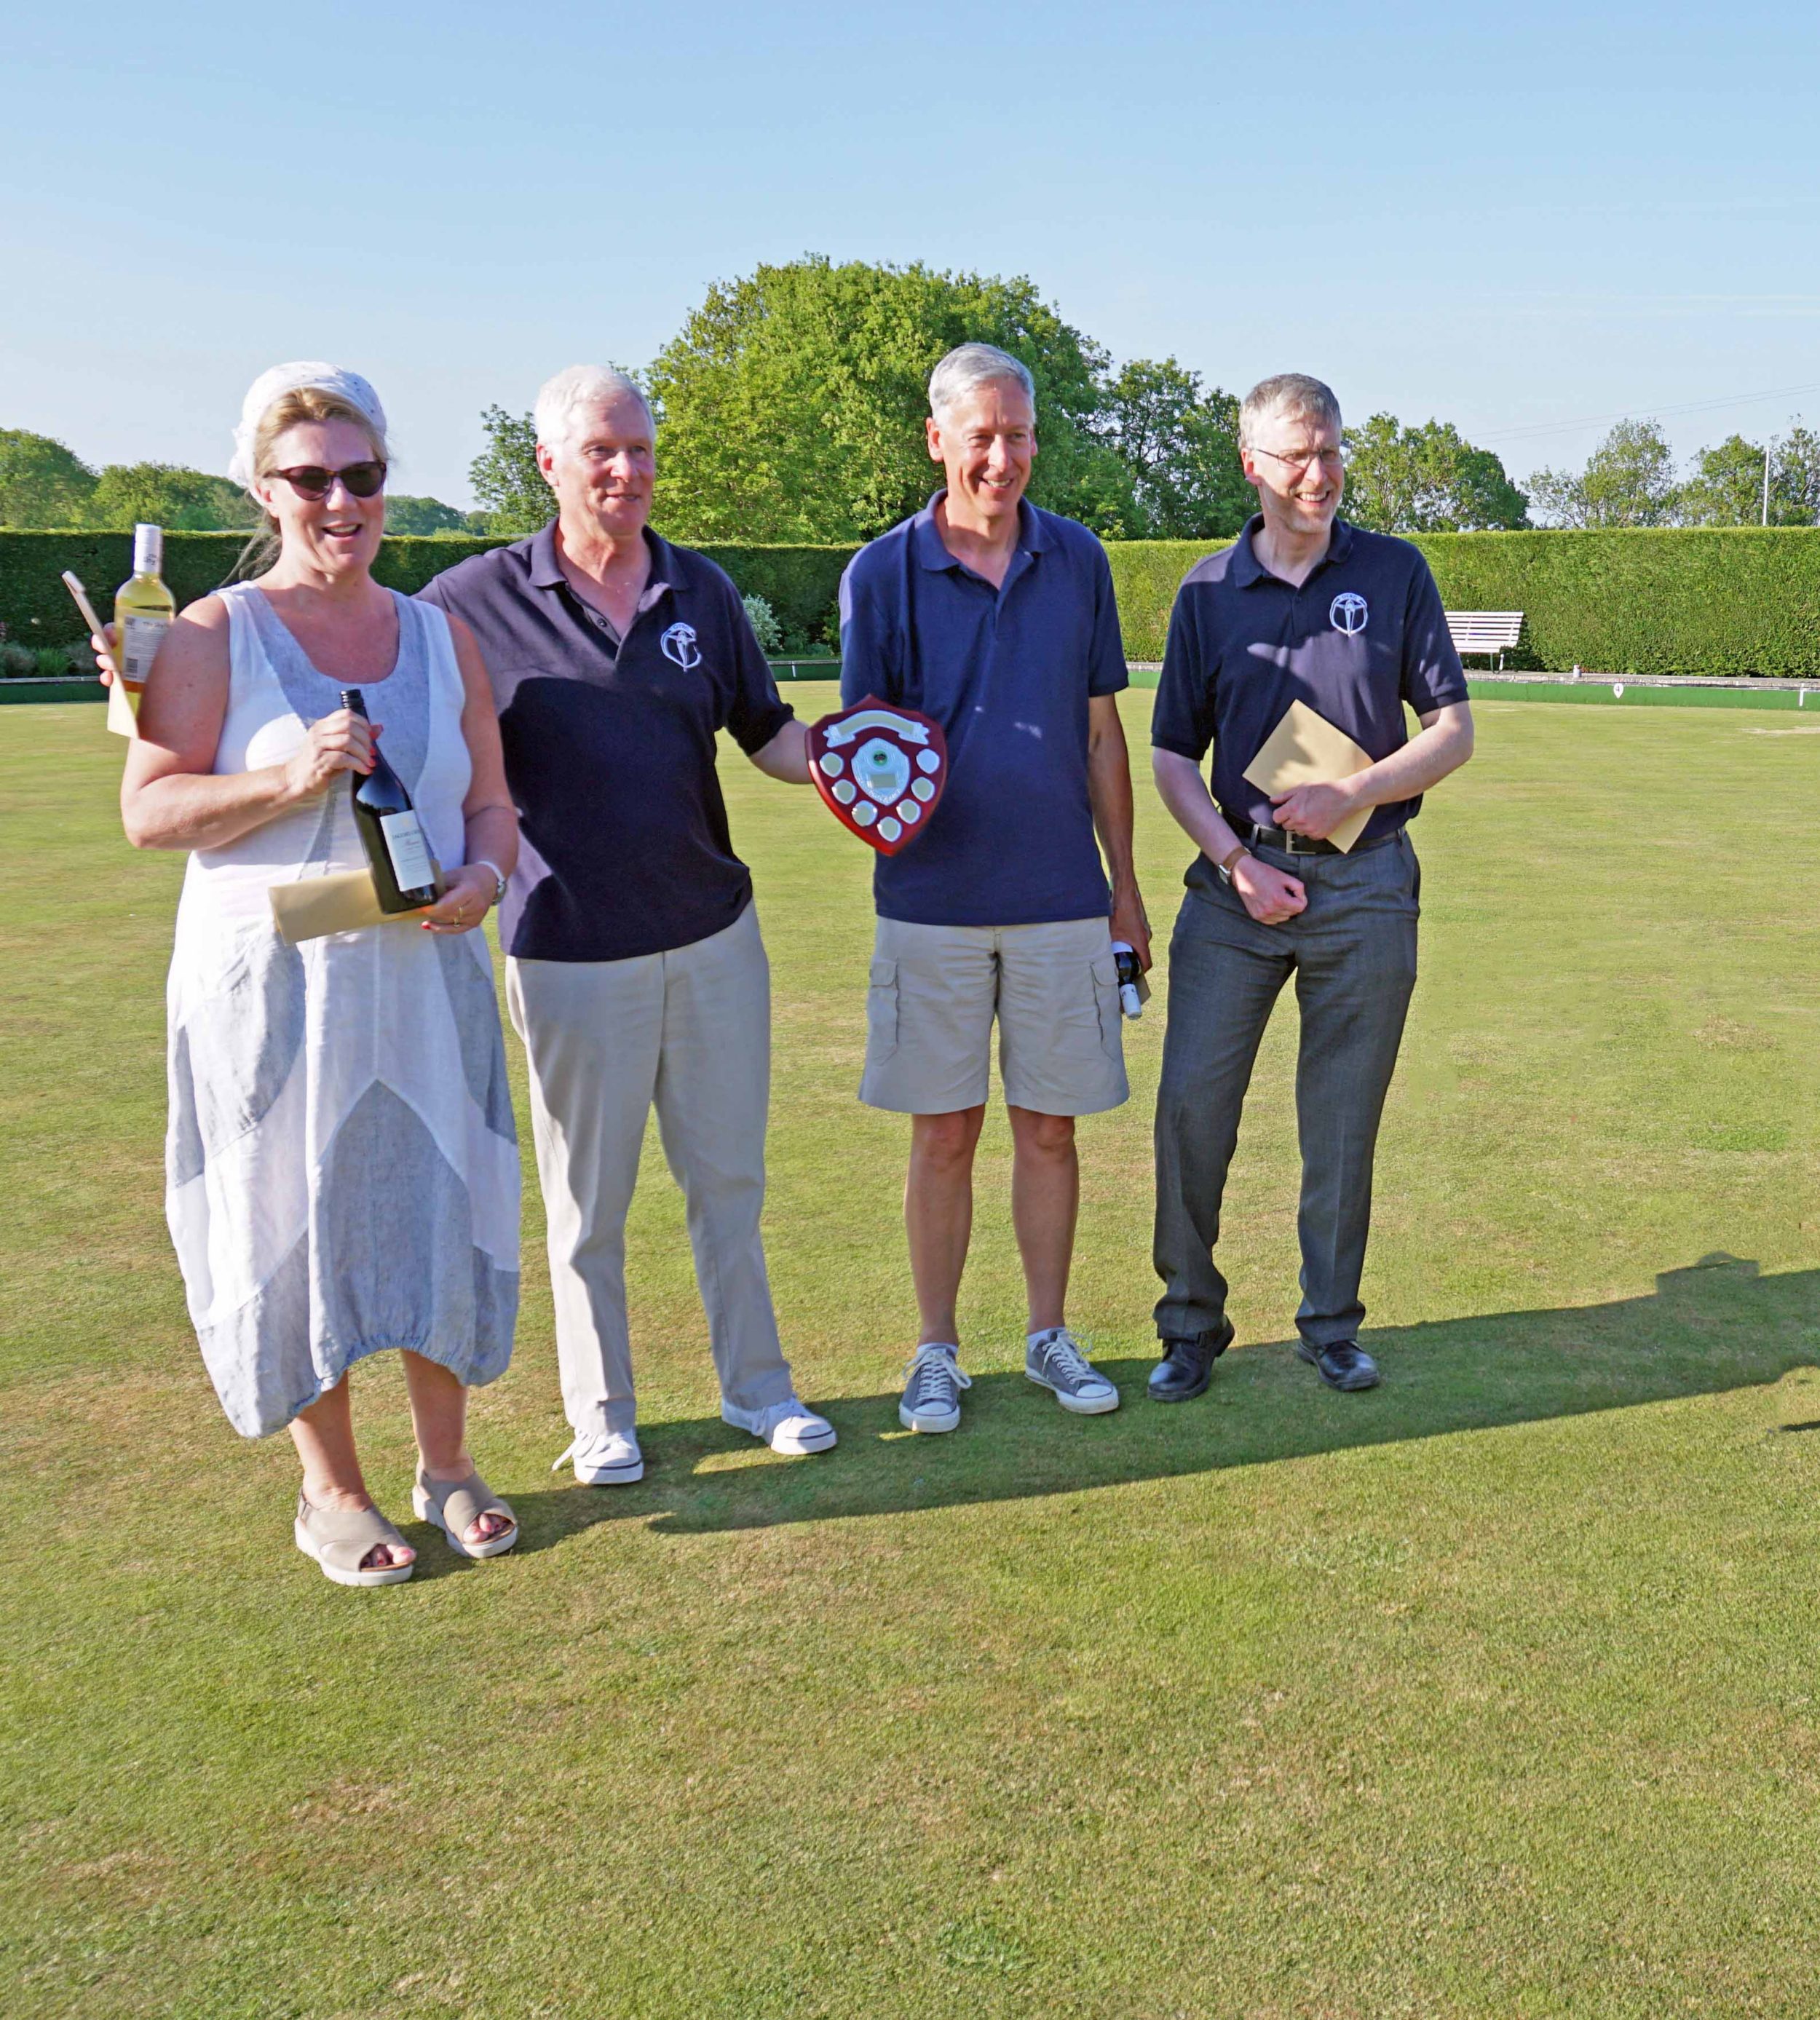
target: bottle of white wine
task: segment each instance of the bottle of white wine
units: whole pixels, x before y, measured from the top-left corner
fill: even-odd
[[[438,896],[434,865],[409,792],[375,743],[373,770],[365,776],[353,774],[351,795],[355,823],[369,861],[380,910],[387,914],[405,913],[434,903]],[[342,706],[363,718],[368,718],[362,691],[352,688],[341,691]]]
[[[135,714],[153,662],[176,615],[176,601],[162,579],[163,538],[162,528],[155,524],[140,523],[135,525],[132,577],[118,590],[114,610],[118,639],[117,668],[123,691]]]

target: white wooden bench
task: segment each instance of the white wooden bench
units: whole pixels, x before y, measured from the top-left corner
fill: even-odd
[[[1504,653],[1518,647],[1524,621],[1523,612],[1449,612],[1444,613],[1456,651],[1463,656],[1469,655],[1495,656],[1500,670],[1502,667]]]

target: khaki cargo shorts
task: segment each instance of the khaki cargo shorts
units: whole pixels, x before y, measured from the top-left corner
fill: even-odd
[[[1114,1108],[1128,1099],[1117,971],[1106,918],[1001,928],[927,925],[879,918],[870,977],[867,1050],[859,1099],[870,1106],[902,1114],[939,1114],[983,1105],[987,1101],[992,1023],[998,1019],[1001,1073],[1007,1103],[1047,1114],[1077,1116]]]

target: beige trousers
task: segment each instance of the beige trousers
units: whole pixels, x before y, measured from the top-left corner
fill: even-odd
[[[790,1397],[794,1382],[779,1341],[760,1232],[769,1071],[769,970],[753,906],[732,926],[702,941],[662,954],[599,964],[509,959],[507,994],[511,1019],[529,1052],[534,1138],[546,1214],[565,1412],[578,1435],[634,1428],[635,1402],[625,1292],[624,1233],[648,1112],[655,1105],[666,1159],[684,1194],[697,1276],[724,1401],[744,1409],[761,1409]]]

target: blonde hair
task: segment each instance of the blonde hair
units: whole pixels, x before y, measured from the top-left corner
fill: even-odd
[[[289,429],[300,423],[345,421],[358,427],[367,439],[375,460],[387,463],[390,458],[384,436],[369,416],[350,401],[318,387],[303,387],[279,395],[262,414],[253,434],[251,462],[256,478],[273,474],[272,452],[277,440]]]

